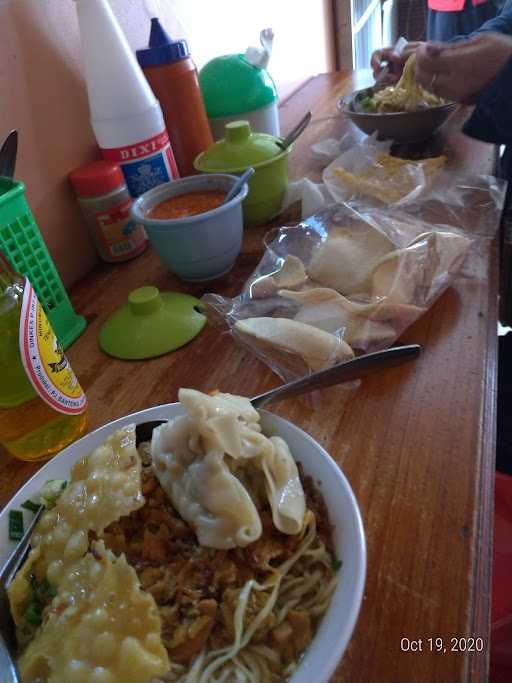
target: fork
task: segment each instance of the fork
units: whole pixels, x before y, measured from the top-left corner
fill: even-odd
[[[35,514],[19,543],[10,556],[0,572],[0,670],[7,673],[7,678],[3,680],[7,683],[21,683],[21,678],[14,660],[17,645],[16,638],[16,628],[11,613],[7,591],[16,574],[26,558],[29,551],[31,535],[45,507],[41,505]]]

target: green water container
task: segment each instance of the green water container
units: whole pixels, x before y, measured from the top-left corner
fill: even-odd
[[[55,333],[64,349],[68,347],[83,331],[87,325],[85,319],[75,313],[43,238],[25,198],[25,186],[21,181],[16,182],[4,177],[0,177],[0,248],[15,271],[27,277],[34,288]]]
[[[243,53],[216,57],[209,62],[199,71],[199,81],[212,133],[215,140],[223,139],[226,124],[238,120],[248,120],[252,130],[259,133],[266,133],[278,137],[280,133],[278,110],[278,96],[275,84],[265,67],[251,63]]]

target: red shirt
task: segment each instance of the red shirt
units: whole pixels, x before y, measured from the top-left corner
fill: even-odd
[[[457,12],[464,10],[465,0],[428,0],[428,5],[429,9],[446,12],[451,11]],[[484,4],[489,0],[471,0],[473,6]]]

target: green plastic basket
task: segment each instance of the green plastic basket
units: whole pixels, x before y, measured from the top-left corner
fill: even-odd
[[[21,182],[16,182],[0,176],[0,248],[16,271],[28,278],[33,286],[57,337],[65,349],[82,333],[87,323],[83,317],[76,314],[68,297],[61,280],[25,198],[25,185]]]

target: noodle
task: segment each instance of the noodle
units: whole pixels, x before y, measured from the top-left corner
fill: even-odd
[[[298,550],[282,565],[276,569],[275,578],[271,579],[269,583],[275,581],[271,595],[264,607],[255,618],[243,636],[243,616],[246,608],[249,595],[252,589],[264,591],[269,585],[261,585],[253,580],[248,581],[240,593],[239,602],[235,614],[235,628],[236,634],[235,641],[226,653],[221,655],[222,651],[210,653],[209,657],[214,658],[213,662],[205,668],[197,683],[208,683],[213,680],[210,676],[227,662],[235,659],[238,653],[250,640],[259,626],[274,607],[282,579],[311,544],[316,536],[316,527],[314,515],[309,511],[306,516],[305,526],[308,530],[306,535]],[[191,683],[195,683],[192,679]]]
[[[444,104],[444,100],[428,91],[416,82],[415,77],[416,55],[412,54],[406,61],[402,75],[397,84],[375,92],[371,97],[364,98],[360,104],[364,110],[380,113],[412,112]]]
[[[233,619],[235,633],[232,642],[227,646],[211,651],[203,650],[195,657],[187,671],[180,665],[173,663],[164,680],[170,683],[271,683],[284,680],[292,674],[298,663],[294,660],[282,669],[279,654],[265,643],[251,643],[251,639],[272,612],[276,615],[276,625],[282,624],[290,611],[300,604],[300,608],[317,617],[324,613],[338,581],[332,570],[332,559],[323,542],[318,536],[315,515],[311,510],[307,510],[299,546],[289,558],[271,570],[270,576],[262,583],[250,578],[240,590]],[[270,591],[262,607],[249,624],[244,625],[250,598],[253,593],[264,593]],[[329,569],[330,578],[326,582],[326,574],[319,567]]]

